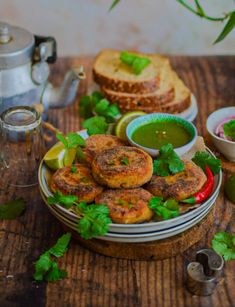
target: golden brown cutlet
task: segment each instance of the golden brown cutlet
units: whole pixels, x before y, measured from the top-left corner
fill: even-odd
[[[86,139],[86,146],[83,150],[83,152],[85,156],[85,158],[88,163],[92,163],[94,157],[102,151],[106,149],[113,148],[117,146],[122,146],[126,145],[126,143],[117,137],[112,135],[98,134],[97,135],[93,135]]]
[[[52,192],[60,191],[63,195],[74,195],[78,196],[79,201],[84,201],[88,203],[93,202],[96,196],[100,194],[104,190],[99,184],[95,182],[92,176],[91,170],[88,166],[80,164],[74,164],[75,172],[71,172],[71,166],[60,168],[53,174],[50,185]]]
[[[156,196],[162,196],[166,199],[170,198],[174,199],[178,201],[182,200],[191,196],[195,193],[200,190],[206,181],[206,176],[201,168],[196,165],[196,164],[189,160],[184,160],[184,164],[185,166],[184,171],[180,172],[176,174],[164,177],[154,175],[149,183],[144,187],[149,191]]]
[[[149,201],[152,196],[149,192],[141,188],[137,188],[133,189],[121,189],[107,190],[102,193],[98,196],[97,196],[95,200],[96,204],[100,204],[100,203],[104,204],[109,208],[110,212],[110,217],[114,223],[118,223],[129,224],[140,223],[148,221],[152,218],[153,212],[148,206]]]
[[[131,188],[138,187],[144,184],[150,180],[152,176],[153,170],[153,164],[152,159],[150,155],[138,148],[134,147],[123,146],[119,146],[114,148],[105,150],[103,151],[95,157],[92,163],[92,172],[93,176],[97,182],[103,185],[107,186],[111,188]]]

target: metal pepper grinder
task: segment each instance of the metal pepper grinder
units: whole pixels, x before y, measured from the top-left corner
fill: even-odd
[[[223,258],[214,251],[210,249],[203,249],[198,251],[196,255],[196,262],[192,262],[188,264],[187,269],[187,287],[189,291],[193,294],[201,296],[206,296],[211,295],[215,288],[218,283],[219,279],[221,275],[224,264]]]

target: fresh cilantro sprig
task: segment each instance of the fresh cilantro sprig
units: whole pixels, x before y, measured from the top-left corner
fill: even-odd
[[[69,209],[73,207],[75,211],[80,218],[77,226],[77,230],[84,239],[90,239],[96,236],[100,236],[105,235],[108,231],[109,225],[112,221],[109,217],[109,208],[102,204],[86,204],[86,202],[78,202],[78,197],[73,195],[64,195],[59,192],[55,192],[54,196],[50,196],[48,199],[48,203],[51,205],[60,203],[62,205],[66,208]]]
[[[79,105],[79,112],[80,116],[84,118],[85,120],[82,125],[83,127],[87,129],[88,135],[99,134],[103,134],[107,133],[110,123],[114,123],[118,118],[121,114],[117,104],[111,104],[108,100],[104,98],[103,94],[95,90],[90,96],[86,95],[86,96],[81,97]]]
[[[70,132],[65,136],[64,137],[61,133],[57,133],[56,136],[57,139],[62,142],[66,149],[70,149],[74,148],[74,149],[78,147],[78,146],[85,147],[86,145],[85,141],[79,134]]]
[[[215,234],[212,240],[212,247],[216,252],[222,256],[223,256],[224,260],[228,261],[229,260],[234,260],[235,258],[235,235],[233,235],[227,232],[219,232]]]
[[[197,151],[192,159],[193,162],[203,169],[204,173],[207,165],[215,176],[217,174],[220,172],[221,168],[221,162],[219,159],[215,158],[208,153],[203,151]]]
[[[84,121],[82,125],[83,125],[83,127],[87,129],[87,132],[90,137],[90,135],[99,134],[106,134],[108,129],[108,124],[105,119],[104,117],[100,116],[94,116],[96,117],[92,117]]]
[[[179,215],[179,208],[178,203],[177,201],[173,199],[169,199],[165,201],[164,201],[163,197],[152,197],[149,202],[149,207],[153,210],[156,215],[161,217],[165,220],[176,217]]]
[[[25,211],[26,207],[26,203],[24,199],[23,198],[19,198],[19,199],[12,200],[4,204],[0,205],[0,220],[9,220],[14,219],[18,217]]]
[[[225,136],[232,138],[232,140],[235,140],[235,120],[230,120],[230,121],[224,124],[223,127],[224,132]]]
[[[172,144],[167,144],[163,146],[162,146],[159,152],[159,156],[154,161],[153,170],[154,174],[155,174],[159,176],[168,176],[171,174],[175,174],[184,170],[184,164],[174,150]]]
[[[67,250],[71,237],[71,233],[66,233],[59,238],[55,245],[41,255],[35,264],[35,272],[33,277],[37,281],[48,280],[46,281],[53,282],[63,278],[67,277],[67,272],[64,270],[60,270],[57,264],[56,259],[62,257]]]
[[[121,62],[122,62],[130,67],[131,67],[132,70],[134,74],[139,75],[151,62],[151,60],[149,58],[145,57],[141,57],[127,51],[122,51],[120,54],[120,58]]]
[[[121,163],[125,165],[129,165],[129,159],[126,157],[124,157],[121,161]]]

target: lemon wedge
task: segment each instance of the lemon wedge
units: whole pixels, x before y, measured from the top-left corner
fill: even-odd
[[[127,125],[133,120],[138,117],[146,114],[145,112],[141,111],[131,111],[126,113],[118,120],[118,121],[115,128],[115,135],[121,139],[126,141],[127,140],[126,131]]]
[[[53,170],[56,170],[65,166],[71,166],[76,156],[76,149],[65,149],[64,145],[60,142],[58,143],[57,143],[48,151],[44,157],[44,161],[49,168]]]

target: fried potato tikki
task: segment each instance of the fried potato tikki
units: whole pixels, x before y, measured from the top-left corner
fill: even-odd
[[[142,185],[150,180],[153,172],[153,165],[152,158],[145,152],[140,149],[133,147],[124,146],[121,146],[110,149],[104,150],[94,158],[92,165],[92,174],[96,181],[103,185],[107,186],[111,188],[131,188],[138,187]]]
[[[97,134],[98,135],[93,135],[86,139],[86,146],[83,150],[83,152],[85,156],[85,158],[88,163],[92,163],[94,157],[98,154],[103,150],[116,147],[117,146],[124,146],[125,142],[113,135]]]
[[[76,195],[80,201],[84,201],[88,203],[94,201],[95,197],[103,191],[103,188],[96,183],[93,178],[91,173],[91,169],[85,165],[79,164],[75,164],[72,172],[70,166],[61,168],[59,169],[53,174],[50,185],[52,192],[60,191],[62,194],[69,195],[67,194]]]
[[[162,196],[166,199],[170,198],[174,199],[178,201],[182,200],[191,196],[195,193],[200,190],[206,181],[206,176],[201,168],[196,165],[196,164],[189,160],[184,160],[184,167],[185,165],[184,171],[177,173],[173,175],[162,177],[154,175],[149,183],[144,187],[149,191],[156,196]]]
[[[114,223],[118,223],[129,224],[145,222],[150,220],[153,216],[153,212],[148,206],[149,201],[152,196],[149,192],[141,188],[137,188],[133,189],[123,189],[107,190],[105,191],[97,197],[96,196],[95,202],[98,204],[103,203],[109,208],[110,212],[110,217]]]

